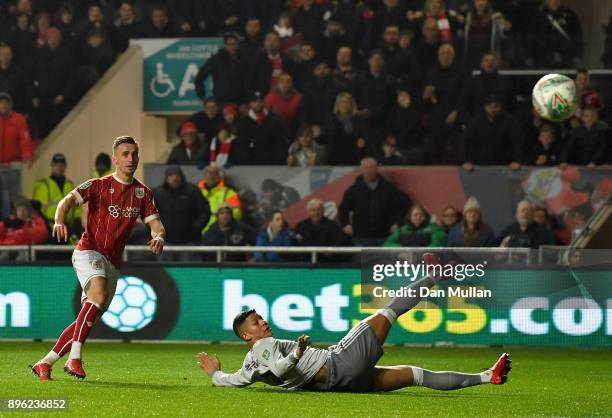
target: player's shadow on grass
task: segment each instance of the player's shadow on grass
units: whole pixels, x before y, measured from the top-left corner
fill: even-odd
[[[245,390],[255,392],[259,392],[271,394],[281,394],[293,396],[298,395],[321,394],[327,393],[336,396],[353,396],[357,395],[370,396],[374,395],[379,396],[404,396],[418,398],[434,398],[432,397],[454,399],[452,398],[492,399],[496,399],[507,398],[507,394],[495,394],[473,393],[457,391],[449,392],[434,392],[420,393],[402,390],[386,392],[365,392],[361,393],[351,392],[336,392],[314,391],[302,390],[290,391],[273,387],[251,387]]]
[[[499,399],[503,398],[507,399],[507,393],[501,394],[469,393],[460,391],[444,392],[434,392],[420,393],[408,391],[402,390],[404,391],[380,392],[374,392],[375,394],[387,396],[406,396],[418,398],[430,398],[434,397],[443,398],[466,398]]]
[[[151,389],[158,390],[162,389],[171,390],[184,390],[187,385],[175,384],[163,384],[147,383],[125,382],[102,381],[94,380],[85,380],[81,383],[91,385],[108,387],[130,389]]]

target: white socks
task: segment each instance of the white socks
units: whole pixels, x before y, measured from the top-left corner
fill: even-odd
[[[81,357],[81,351],[82,343],[77,342],[73,340],[69,358],[70,359],[80,359]]]
[[[58,354],[51,350],[40,362],[46,363],[50,365],[52,365],[60,359],[58,358],[60,358]]]

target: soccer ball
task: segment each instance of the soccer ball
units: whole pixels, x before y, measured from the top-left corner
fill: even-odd
[[[536,111],[542,118],[553,121],[561,121],[569,118],[575,113],[578,103],[574,81],[570,78],[564,75],[556,74],[550,74],[541,78],[535,85],[532,92],[532,103]]]
[[[127,276],[119,279],[114,297],[108,309],[102,317],[102,321],[109,327],[122,332],[134,332],[142,329],[153,320],[156,312],[157,304],[157,295],[151,286],[140,278],[132,276]]]

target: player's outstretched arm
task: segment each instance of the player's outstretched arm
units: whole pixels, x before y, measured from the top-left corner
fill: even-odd
[[[65,216],[68,211],[72,208],[78,205],[78,203],[74,195],[70,193],[63,198],[58,204],[55,214],[54,219],[54,224],[52,233],[52,237],[56,238],[58,242],[67,242],[69,234],[68,232],[68,228],[65,223]]]
[[[149,226],[151,230],[151,235],[152,239],[148,243],[151,252],[158,256],[162,254],[166,233],[164,226],[159,218],[150,221]]]
[[[226,373],[220,370],[221,364],[217,355],[213,358],[204,352],[198,353],[198,364],[201,369],[211,377],[213,385],[227,387],[242,387],[247,386],[253,383],[250,376],[242,368],[235,373],[231,374]]]
[[[221,365],[219,357],[215,353],[215,358],[213,358],[205,352],[200,352],[198,355],[198,363],[199,367],[211,377],[217,371],[221,369]]]

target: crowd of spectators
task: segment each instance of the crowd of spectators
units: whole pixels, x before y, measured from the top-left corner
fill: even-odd
[[[217,219],[203,235],[202,241],[205,245],[228,246],[282,247],[299,246],[334,247],[338,246],[387,247],[503,247],[538,248],[543,245],[554,245],[556,241],[546,208],[535,207],[527,201],[519,201],[516,210],[516,218],[497,236],[483,218],[480,203],[474,196],[468,198],[461,212],[450,206],[444,209],[442,220],[434,220],[423,205],[410,203],[408,198],[390,182],[380,175],[376,160],[366,157],[361,162],[361,171],[352,185],[345,190],[338,211],[337,219],[331,219],[325,216],[324,202],[316,197],[308,201],[303,219],[296,223],[293,229],[288,226],[281,210],[273,210],[267,223],[251,224],[235,219],[230,204],[223,202],[217,211]],[[228,253],[224,255],[224,261],[241,261],[250,260],[267,262],[294,261],[304,258],[294,253],[259,252],[254,248],[254,254]],[[345,261],[346,257],[336,254],[321,254],[318,260],[326,262]]]
[[[463,210],[447,207],[438,225],[423,206],[413,203],[379,174],[377,161],[384,165],[459,164],[468,172],[482,165],[507,165],[515,171],[523,165],[552,166],[612,164],[612,143],[605,103],[607,94],[592,87],[588,70],[578,69],[575,78],[580,104],[573,118],[561,124],[542,120],[531,108],[528,89],[498,71],[502,68],[582,68],[582,30],[576,14],[559,0],[500,1],[496,0],[257,0],[143,1],[99,0],[9,0],[0,7],[0,164],[32,160],[32,138],[44,138],[129,45],[129,39],[223,36],[223,47],[200,68],[195,79],[196,94],[202,99],[203,109],[182,122],[177,131],[180,141],[171,151],[164,183],[154,190],[164,219],[168,219],[168,243],[217,245],[508,246],[536,247],[553,241],[546,214],[523,201],[517,209],[517,220],[496,238],[483,219],[477,199],[469,198]],[[362,173],[346,191],[338,210],[337,222],[324,217],[323,201],[309,201],[306,218],[290,231],[277,207],[260,214],[251,201],[225,183],[222,169],[237,165],[361,165]],[[33,227],[40,219],[52,223],[53,204],[74,185],[64,176],[67,164],[63,154],[53,156],[51,175],[36,184],[33,209],[14,206],[11,217],[4,220],[0,232]],[[206,170],[198,185],[187,183],[179,165],[195,165]],[[109,174],[110,158],[102,154],[96,158],[95,176]],[[601,62],[612,67],[612,23]],[[254,253],[255,260],[276,261],[288,258],[283,253]],[[37,243],[43,235],[23,234],[26,243]],[[245,259],[243,254],[225,254],[227,261]],[[73,237],[82,228],[74,213]],[[168,259],[183,260],[183,254],[167,254]],[[212,79],[212,92],[206,89],[205,80]]]
[[[254,246],[252,253],[234,252],[223,253],[220,261],[252,261],[269,262],[309,260],[309,255],[257,251],[257,247],[288,247],[292,246],[321,247],[355,246],[366,247],[508,247],[534,248],[556,243],[554,222],[544,207],[535,207],[525,199],[517,204],[515,222],[510,223],[497,237],[483,218],[480,203],[475,197],[469,197],[461,211],[451,206],[444,208],[441,219],[435,219],[422,204],[414,203],[390,181],[380,174],[378,161],[367,156],[360,162],[360,173],[344,192],[337,210],[326,211],[325,203],[316,197],[308,201],[302,218],[291,228],[284,218],[283,205],[267,202],[274,199],[264,193],[259,203],[245,191],[239,192],[226,183],[224,170],[214,164],[204,168],[202,180],[195,184],[189,183],[179,165],[167,165],[163,183],[153,188],[153,194],[167,233],[166,244],[174,246]],[[66,177],[67,162],[64,154],[55,154],[52,159],[50,175],[35,183],[32,200],[21,199],[14,202],[10,216],[0,218],[0,245],[33,245],[53,242],[49,235],[57,202],[74,188],[74,183]],[[162,261],[196,262],[217,260],[216,254],[202,255],[191,250],[164,253]],[[82,231],[80,208],[74,208],[66,216],[71,242],[75,243]],[[103,153],[96,157],[94,177],[109,175],[110,157]],[[129,243],[141,244],[147,235],[144,224],[139,223]],[[319,262],[343,262],[351,259],[340,254],[323,254],[318,255]]]
[[[31,146],[24,137],[44,138],[135,38],[205,37],[222,36],[225,45],[202,66],[195,79],[196,92],[203,101],[203,110],[191,116],[178,132],[183,142],[168,162],[207,165],[212,161],[225,168],[233,164],[355,165],[365,156],[377,157],[384,165],[461,163],[468,169],[484,164],[532,165],[555,156],[560,164],[609,164],[612,154],[602,95],[589,87],[588,72],[582,70],[576,78],[582,104],[571,123],[552,125],[556,131],[554,151],[533,155],[540,146],[538,129],[547,124],[533,119],[527,90],[497,72],[499,68],[580,68],[583,49],[582,29],[576,14],[560,0],[360,0],[218,0],[145,2],[141,0],[10,0],[0,5],[0,91],[11,100],[13,113],[24,115],[32,135],[1,134],[0,162],[22,161],[31,158]],[[609,65],[612,46],[607,45],[601,62]],[[204,82],[209,77],[213,82],[212,91],[207,91]],[[483,140],[492,137],[491,146],[483,147]],[[585,118],[586,109],[598,113]]]
[[[575,78],[581,105],[570,122],[548,123],[532,113],[529,87],[510,77],[500,75],[499,68],[580,68],[582,53],[582,31],[576,14],[559,0],[505,2],[490,0],[450,1],[325,1],[301,0],[285,11],[282,1],[270,1],[265,19],[246,6],[241,16],[237,4],[226,17],[237,17],[231,27],[223,26],[224,47],[200,68],[195,83],[198,96],[203,100],[203,110],[191,116],[178,130],[183,141],[172,152],[191,147],[195,150],[190,163],[201,167],[214,162],[225,168],[234,165],[354,165],[367,155],[378,159],[382,165],[459,164],[469,171],[480,165],[509,165],[514,171],[523,165],[612,164],[612,147],[602,94],[591,87],[588,70],[579,69]],[[555,129],[554,147],[542,149],[539,131]],[[181,131],[195,123],[199,142],[186,142]],[[203,81],[212,78],[213,88],[207,92]]]

